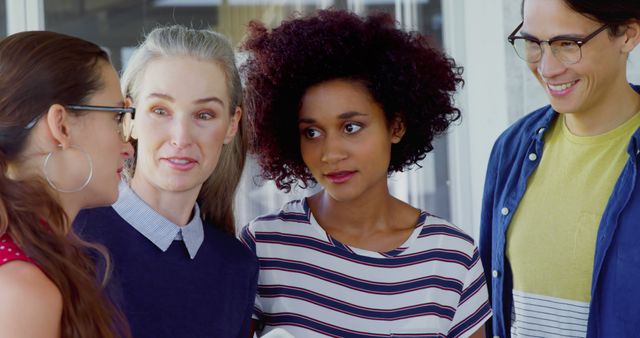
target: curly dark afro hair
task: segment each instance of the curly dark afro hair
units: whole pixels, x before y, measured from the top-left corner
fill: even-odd
[[[302,97],[308,87],[333,79],[343,79],[359,81],[364,84],[385,112],[387,121],[400,117],[404,123],[406,131],[401,141],[393,145],[388,172],[402,171],[423,159],[433,148],[432,142],[434,137],[444,132],[452,122],[460,118],[460,111],[453,106],[453,96],[458,86],[462,84],[462,69],[451,59],[429,45],[426,37],[414,32],[408,33],[396,28],[394,19],[389,14],[379,13],[363,18],[345,11],[328,9],[307,17],[290,19],[271,31],[259,22],[252,21],[249,25],[249,35],[242,48],[250,53],[242,69],[245,79],[245,106],[252,133],[252,147],[262,169],[262,178],[274,180],[278,188],[288,192],[295,183],[303,187],[316,182],[302,159],[298,127],[298,116]]]

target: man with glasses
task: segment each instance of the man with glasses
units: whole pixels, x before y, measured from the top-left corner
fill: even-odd
[[[640,42],[640,0],[620,0],[614,5],[602,1],[568,0],[524,0],[523,5],[523,22],[507,37],[516,53],[527,65],[547,93],[550,104],[522,118],[501,135],[494,146],[488,166],[481,221],[480,250],[489,283],[494,315],[489,337],[634,337],[640,335],[640,169],[640,87],[630,86],[626,78],[628,56]]]

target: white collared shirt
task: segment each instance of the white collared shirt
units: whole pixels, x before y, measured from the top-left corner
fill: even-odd
[[[198,203],[194,205],[193,217],[189,223],[183,226],[180,226],[170,221],[155,210],[144,201],[131,189],[127,183],[121,182],[119,186],[119,198],[112,206],[117,213],[134,228],[153,243],[164,252],[167,250],[174,240],[183,241],[187,249],[191,259],[194,259],[204,239],[203,223],[201,218]]]

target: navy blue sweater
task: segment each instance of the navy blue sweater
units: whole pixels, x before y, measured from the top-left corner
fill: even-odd
[[[123,311],[128,319],[134,338],[168,338],[231,337],[247,338],[255,296],[258,270],[256,257],[234,237],[208,224],[204,223],[204,240],[195,258],[191,260],[183,241],[174,241],[166,252],[162,251],[119,216],[113,208],[105,207],[82,211],[74,221],[74,228],[83,240],[104,245],[109,251],[112,262],[112,272],[107,289],[109,296]],[[97,258],[99,267],[104,266],[104,259]]]

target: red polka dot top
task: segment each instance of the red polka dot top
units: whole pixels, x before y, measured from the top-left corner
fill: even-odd
[[[11,237],[6,233],[0,236],[0,266],[9,262],[18,260],[27,262],[34,263],[13,241]]]

